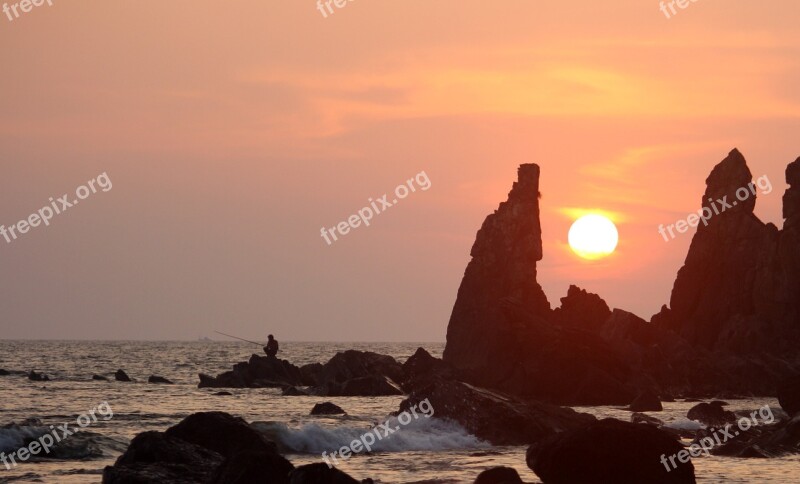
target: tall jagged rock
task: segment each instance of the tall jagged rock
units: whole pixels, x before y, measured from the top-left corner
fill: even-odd
[[[498,354],[509,351],[509,338],[520,325],[526,325],[527,318],[519,318],[520,314],[545,317],[550,311],[550,305],[536,278],[536,264],[542,257],[541,227],[539,217],[539,166],[535,164],[522,164],[518,170],[518,178],[508,196],[495,212],[487,217],[478,233],[471,251],[472,258],[466,269],[449,322],[444,360],[458,368],[466,369],[485,367],[492,363]]]
[[[797,221],[800,217],[800,165],[797,161],[787,167],[787,182],[796,184],[784,196],[784,214],[787,218],[786,230],[780,231],[772,224],[765,224],[753,214],[756,198],[757,187],[744,158],[738,150],[734,150],[715,167],[706,181],[707,188],[702,200],[702,206],[713,212],[707,226],[701,222],[691,244],[684,266],[680,269],[672,291],[669,310],[664,310],[654,321],[665,323],[692,344],[715,352],[742,355],[782,355],[796,352],[797,332],[800,327],[800,231]]]

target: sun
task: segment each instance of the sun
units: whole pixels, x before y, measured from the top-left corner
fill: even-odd
[[[571,248],[577,255],[585,259],[593,260],[605,257],[613,253],[618,243],[618,232],[616,227],[610,219],[602,215],[594,214],[588,214],[577,219],[572,225],[568,234],[568,241]]]

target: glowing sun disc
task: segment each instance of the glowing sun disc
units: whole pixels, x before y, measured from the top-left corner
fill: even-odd
[[[605,216],[594,214],[589,214],[578,218],[572,225],[568,234],[568,241],[571,248],[578,256],[587,259],[599,259],[607,256],[613,253],[618,243],[618,232],[616,227],[612,221]]]

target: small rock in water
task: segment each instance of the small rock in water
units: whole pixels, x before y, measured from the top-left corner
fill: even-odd
[[[225,391],[221,391],[214,393],[211,395],[218,396],[232,396],[233,394],[229,392]]]
[[[104,376],[99,375],[95,374],[94,376],[93,374],[92,380],[99,381],[109,381],[107,380],[109,379]]]
[[[302,390],[301,390],[294,386],[290,386],[283,389],[282,394],[284,396],[306,396],[309,394],[308,393]]]
[[[652,391],[644,391],[631,403],[629,410],[634,412],[655,411],[662,411],[663,407],[658,397]]]
[[[480,473],[474,483],[475,484],[524,484],[518,473],[515,469],[507,467],[494,467]]]
[[[330,402],[323,402],[315,405],[310,414],[313,415],[329,415],[346,414],[346,412],[340,407]]]
[[[660,419],[653,417],[647,415],[643,413],[634,412],[631,416],[631,423],[639,423],[653,425],[657,427],[662,427],[663,423]]]
[[[725,410],[719,401],[708,403],[701,403],[693,407],[688,411],[687,416],[690,420],[696,420],[708,426],[713,426],[718,427],[723,426],[727,423],[731,423],[736,421],[736,415],[732,412]]]
[[[115,379],[116,381],[125,382],[130,382],[132,381],[125,371],[121,369],[120,369],[116,371],[115,375]]]
[[[3,369],[0,369],[0,376],[9,376],[10,374],[7,370]]]
[[[148,378],[148,383],[155,384],[174,384],[173,382],[163,377],[153,375]]]
[[[34,381],[39,381],[41,382],[46,381],[50,381],[50,379],[46,374],[42,373],[36,373],[38,372],[32,370],[28,375],[29,380]]]

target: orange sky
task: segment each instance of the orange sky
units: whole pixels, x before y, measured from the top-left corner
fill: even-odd
[[[554,307],[572,282],[648,319],[666,301],[692,234],[666,244],[656,230],[698,208],[707,174],[734,146],[744,152],[754,176],[769,175],[774,191],[758,198],[757,215],[779,226],[784,166],[800,155],[800,35],[796,27],[800,6],[796,0],[762,2],[700,0],[667,20],[654,0],[543,2],[515,0],[502,2],[407,0],[403,2],[356,0],[324,19],[313,1],[69,2],[56,0],[11,22],[0,15],[0,165],[0,224],[10,225],[104,171],[115,187],[8,245],[0,238],[0,338],[195,339],[216,329],[257,339],[272,331],[282,340],[442,340],[473,239],[484,218],[505,198],[520,163],[537,162],[542,168],[542,220],[545,255],[538,276]],[[572,217],[584,208],[612,212],[621,232],[619,249],[611,258],[589,264],[576,258],[564,245]],[[433,184],[330,247],[319,237],[320,226],[331,226],[424,169]]]

